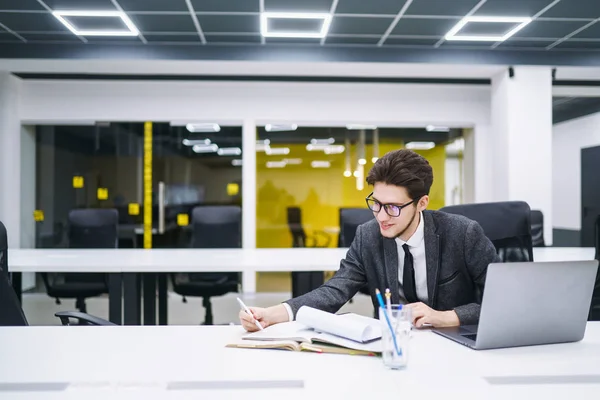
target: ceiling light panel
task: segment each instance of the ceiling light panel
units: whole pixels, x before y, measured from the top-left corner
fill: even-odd
[[[237,147],[229,147],[225,148],[220,148],[217,150],[217,154],[221,156],[238,156],[242,154],[242,152],[241,148]]]
[[[199,140],[193,139],[187,139],[187,138],[182,140],[182,144],[186,146],[203,145],[207,145],[211,144],[211,140],[207,138],[208,139],[197,139]]]
[[[260,17],[261,23],[261,35],[264,37],[295,38],[322,38],[326,36],[330,26],[332,17],[330,13],[299,13],[277,12],[263,12]],[[269,21],[274,19],[309,19],[322,20],[321,30],[315,32],[305,31],[273,31],[269,29]]]
[[[311,163],[311,167],[314,168],[330,168],[331,164],[329,161],[312,161]]]
[[[186,129],[190,132],[194,133],[207,132],[219,132],[222,128],[218,125],[220,124],[212,123],[190,123],[186,124]]]
[[[431,149],[435,147],[435,143],[433,142],[420,142],[414,141],[416,142],[410,142],[406,143],[406,149],[419,150],[427,150]]]
[[[58,20],[74,34],[78,36],[139,36],[139,31],[137,28],[125,13],[120,11],[103,11],[81,10],[58,10],[52,12],[53,16]],[[92,30],[79,29],[70,21],[70,17],[82,17],[105,18],[120,18],[127,28],[127,30],[114,30],[110,29],[104,30],[100,30],[96,29]]]
[[[213,153],[217,152],[219,148],[217,144],[212,144],[208,145],[194,145],[191,149],[196,153]]]
[[[372,130],[377,129],[377,126],[375,125],[355,124],[349,124],[345,126],[347,130]]]
[[[450,130],[450,128],[445,126],[440,126],[428,125],[425,129],[429,132],[449,132]]]
[[[265,130],[268,132],[294,131],[297,130],[298,126],[297,124],[267,124],[265,126]]]
[[[452,41],[480,41],[501,42],[506,40],[515,34],[532,21],[532,18],[528,17],[475,16],[467,16],[457,23],[445,36],[445,40]],[[457,35],[467,24],[472,22],[481,23],[514,23],[515,27],[511,29],[502,35]]]
[[[290,153],[290,149],[287,147],[279,147],[273,148],[275,147],[270,147],[264,150],[267,155],[286,155]]]

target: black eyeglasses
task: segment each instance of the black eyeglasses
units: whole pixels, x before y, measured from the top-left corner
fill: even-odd
[[[383,207],[385,211],[389,216],[393,217],[397,217],[401,215],[401,210],[409,205],[414,203],[414,202],[419,200],[419,198],[413,200],[408,203],[402,205],[392,204],[383,204],[371,197],[374,194],[372,193],[364,200],[366,200],[368,208],[374,212],[378,213],[381,209]]]

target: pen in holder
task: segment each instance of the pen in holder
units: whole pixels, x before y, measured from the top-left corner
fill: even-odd
[[[380,306],[380,313],[383,313],[392,338],[393,340],[395,350],[397,355],[400,356],[402,355],[399,347],[398,346],[394,328],[393,328],[385,306],[383,300],[381,293],[378,288],[377,290],[376,288],[376,296]]]
[[[411,309],[400,304],[392,304],[388,307],[380,308],[379,312],[385,316],[380,318],[382,331],[381,347],[382,349],[382,359],[385,366],[392,369],[399,369],[407,366],[411,329]]]

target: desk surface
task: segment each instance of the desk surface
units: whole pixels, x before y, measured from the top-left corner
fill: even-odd
[[[241,327],[164,326],[152,327],[129,326],[107,327],[22,327],[0,328],[0,385],[31,383],[65,383],[67,391],[24,393],[19,397],[2,393],[0,398],[54,399],[103,394],[126,393],[132,398],[141,398],[145,394],[161,395],[168,399],[227,398],[293,399],[300,398],[372,398],[376,389],[385,392],[385,398],[437,399],[461,393],[470,398],[487,399],[600,399],[600,323],[590,322],[583,341],[575,343],[480,351],[473,350],[426,331],[416,331],[411,339],[408,369],[398,371],[387,370],[379,357],[370,357],[291,352],[287,351],[224,348],[227,343],[243,335]],[[593,384],[558,383],[503,385],[489,383],[485,377],[520,377],[525,380],[537,376],[552,376],[554,381],[582,375],[592,376]],[[301,384],[301,388],[259,389],[227,389],[214,386],[236,387],[235,381],[248,383],[262,381],[266,384]],[[167,385],[174,382],[204,383],[205,389],[168,391]]]
[[[187,272],[249,272],[253,271],[264,272],[287,271],[337,271],[341,259],[345,257],[347,248],[288,248],[286,249],[107,249],[91,250],[69,249],[10,249],[8,253],[9,271],[16,272],[164,272],[168,271]],[[565,261],[590,260],[594,258],[595,252],[593,248],[534,248],[534,261]]]

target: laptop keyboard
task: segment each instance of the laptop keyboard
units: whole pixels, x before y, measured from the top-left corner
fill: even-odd
[[[478,334],[463,334],[465,335],[461,335],[464,337],[471,340],[476,341],[477,335]]]

